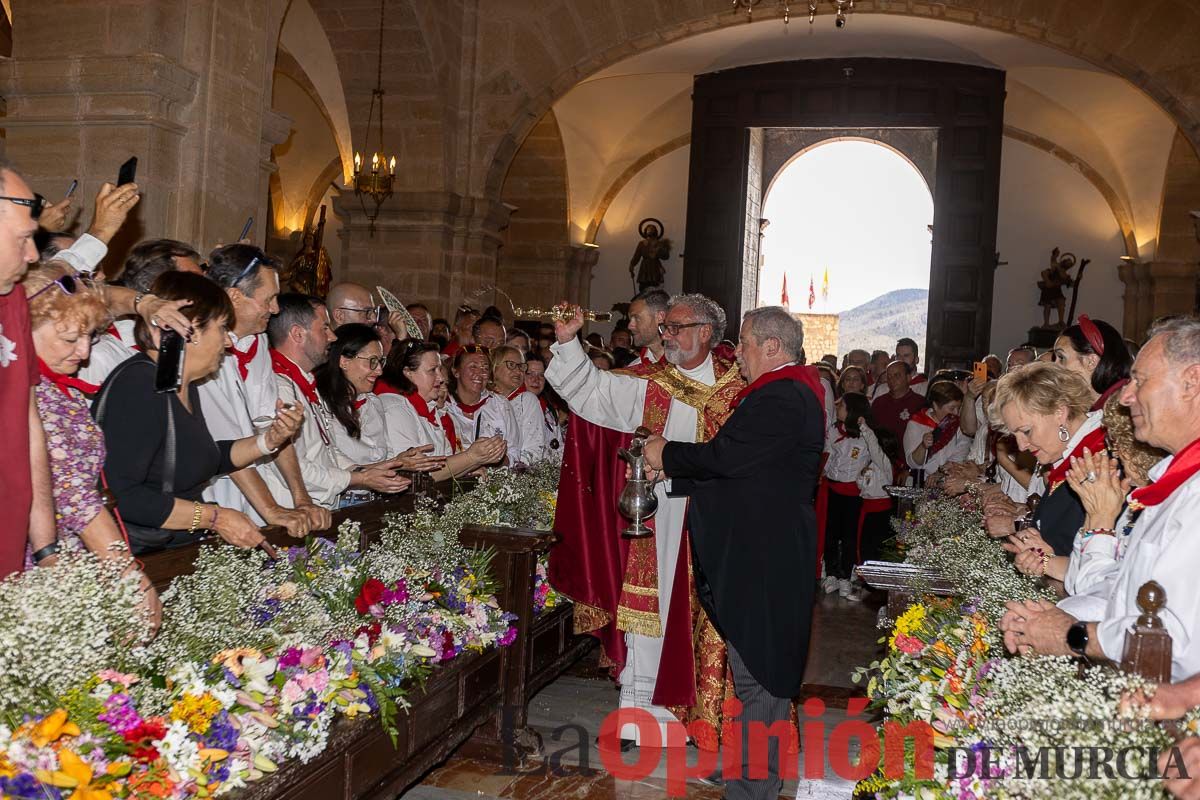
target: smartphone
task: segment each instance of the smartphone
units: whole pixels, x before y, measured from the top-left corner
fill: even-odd
[[[130,158],[120,166],[117,182],[117,186],[121,186],[132,183],[135,181],[138,158],[135,156]]]
[[[249,216],[237,240],[235,241],[240,242],[246,239],[253,225],[254,220],[253,216]]]
[[[182,384],[182,375],[184,363],[184,347],[185,343],[183,337],[175,331],[170,329],[164,329],[161,333],[159,345],[159,354],[155,382],[155,392],[164,393],[178,391]]]
[[[70,198],[76,190],[78,186],[78,179],[73,179],[65,195],[66,198]]]
[[[984,362],[974,362],[973,367],[973,376],[976,380],[987,381],[988,379],[988,373],[987,364]]]

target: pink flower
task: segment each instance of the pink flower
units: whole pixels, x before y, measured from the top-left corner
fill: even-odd
[[[295,703],[300,701],[304,695],[305,691],[295,678],[286,682],[280,693],[283,700],[290,703]]]
[[[902,633],[896,635],[895,641],[897,649],[907,655],[916,655],[920,653],[924,646],[920,640]]]

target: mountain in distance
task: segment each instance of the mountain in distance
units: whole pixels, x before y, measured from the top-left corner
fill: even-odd
[[[891,291],[840,314],[838,352],[840,356],[855,348],[865,349],[869,352],[877,349],[893,353],[896,340],[906,336],[915,340],[922,355],[925,351],[925,340],[928,310],[928,289],[911,288]]]

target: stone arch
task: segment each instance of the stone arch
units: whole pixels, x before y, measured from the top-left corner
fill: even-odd
[[[816,149],[833,143],[847,141],[859,141],[882,147],[903,159],[916,172],[921,176],[929,193],[933,196],[935,175],[933,173],[933,164],[918,164],[914,156],[892,142],[866,135],[832,133],[816,141],[812,142],[799,149],[779,165],[769,176],[765,176],[762,198],[764,203],[778,177],[795,161]]]
[[[1200,37],[1200,10],[1175,5],[1176,15],[1152,32],[1131,30],[1127,5],[1120,0],[1100,0],[1085,7],[1065,4],[1038,20],[1027,20],[1014,12],[1021,7],[1001,0],[948,0],[939,4],[885,0],[859,0],[854,15],[890,14],[959,23],[1014,35],[1072,55],[1128,80],[1157,102],[1180,127],[1193,146],[1200,146],[1200,79],[1191,77],[1195,70],[1172,68],[1167,54],[1191,52],[1188,43]],[[598,11],[575,24],[576,12],[561,0],[552,8],[539,8],[538,17],[570,20],[574,26],[558,60],[541,46],[535,48],[544,63],[525,70],[526,75],[546,76],[540,83],[534,78],[522,85],[511,62],[494,71],[491,83],[507,86],[509,94],[524,97],[512,110],[508,129],[489,141],[481,142],[482,190],[495,197],[520,142],[549,106],[584,78],[627,57],[679,40],[736,24],[781,24],[777,13],[763,11],[751,23],[726,8],[694,15],[689,5],[672,0],[655,0],[628,10]],[[517,39],[510,49],[524,49],[527,39]],[[830,24],[827,11],[819,16],[817,24]],[[532,25],[527,36],[536,37],[540,31]],[[656,24],[646,31],[646,19]],[[588,42],[598,43],[589,51]]]
[[[691,141],[691,133],[689,132],[667,142],[649,151],[623,171],[604,193],[587,228],[584,241],[588,244],[594,244],[605,215],[612,203],[624,187],[645,168],[658,159],[682,147],[689,145]]]

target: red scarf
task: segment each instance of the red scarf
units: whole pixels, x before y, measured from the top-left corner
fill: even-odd
[[[510,401],[511,401],[521,394],[525,393],[527,391],[527,387],[523,384],[506,397]]]
[[[1178,452],[1163,475],[1149,485],[1137,489],[1132,492],[1130,506],[1135,509],[1159,505],[1170,497],[1173,492],[1200,470],[1200,439],[1197,439]]]
[[[1046,477],[1046,482],[1050,487],[1052,493],[1059,485],[1065,481],[1067,473],[1072,466],[1071,459],[1082,457],[1083,449],[1087,448],[1093,454],[1105,451],[1105,428],[1101,426],[1087,434],[1081,442],[1064,458],[1060,464],[1049,471]]]
[[[356,412],[367,402],[367,397],[362,397],[364,398],[353,400],[353,407]]]
[[[910,387],[914,385],[918,385],[927,381],[927,376],[922,374],[918,374],[910,379]]]
[[[835,439],[834,444],[836,444],[848,438],[848,434],[845,427],[844,423],[840,421],[836,423],[836,429],[839,435],[837,439]]]
[[[790,365],[762,374],[739,392],[730,404],[731,409],[736,409],[745,398],[754,391],[770,383],[781,380],[790,380],[798,382],[810,389],[815,396],[824,414],[824,390],[820,380],[820,374],[816,367],[796,365]]]
[[[115,323],[111,323],[107,328],[106,332],[110,335],[123,342],[123,341],[118,329],[116,328]]]
[[[1122,390],[1129,381],[1127,377],[1116,382],[1103,392],[1091,408],[1090,411],[1102,411],[1109,398],[1114,394]]]
[[[401,394],[400,390],[381,378],[376,380],[373,389],[373,393],[376,395],[395,394]]]
[[[248,375],[248,369],[249,365],[257,354],[259,339],[255,336],[248,350],[244,353],[239,350],[235,347],[227,347],[226,352],[232,354],[236,358],[238,370],[242,380],[245,381]]]
[[[66,396],[71,397],[70,388],[76,389],[87,395],[95,395],[100,389],[99,385],[89,383],[75,376],[57,373],[51,370],[40,357],[37,358],[38,366],[41,376],[59,388]]]
[[[455,399],[461,411],[467,415],[474,415],[478,410],[484,406],[489,398],[489,396],[485,394],[478,403],[472,404],[467,404],[456,398]]]
[[[960,423],[959,417],[955,415],[948,415],[939,423],[934,421],[924,410],[911,416],[910,421],[932,428],[934,433],[934,442],[927,454],[927,458],[933,456],[952,442],[959,431]]]
[[[442,415],[439,421],[435,412],[430,408],[428,403],[415,392],[403,395],[409,402],[419,417],[425,420],[435,427],[440,424],[449,442],[452,453],[458,453],[460,448],[453,422],[448,415]]]
[[[293,382],[310,404],[320,406],[320,401],[315,382],[307,379],[299,366],[272,347],[269,351],[273,371],[277,374],[287,377]]]

